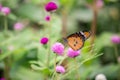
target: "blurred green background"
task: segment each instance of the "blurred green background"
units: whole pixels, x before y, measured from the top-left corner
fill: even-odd
[[[120,37],[120,1],[118,0],[103,0],[103,6],[98,10],[96,14],[97,18],[95,19],[96,23],[93,23],[95,18],[94,14],[94,10],[93,10],[87,5],[92,5],[93,2],[94,4],[94,0],[52,0],[56,2],[59,7],[52,15],[52,17],[51,26],[45,20],[45,16],[50,14],[45,11],[44,7],[46,3],[50,1],[50,0],[0,0],[0,4],[2,4],[2,6],[6,6],[10,8],[11,9],[11,13],[7,16],[8,28],[7,35],[5,34],[4,29],[4,17],[0,12],[0,51],[1,49],[0,56],[0,78],[4,77],[6,74],[11,78],[7,80],[46,80],[43,75],[48,75],[49,73],[50,75],[49,70],[45,69],[39,70],[34,70],[31,68],[37,68],[37,66],[33,65],[30,64],[32,63],[36,63],[36,61],[40,63],[35,65],[44,65],[46,60],[47,52],[48,50],[40,44],[40,39],[43,37],[49,37],[49,34],[51,34],[50,37],[52,44],[62,38],[72,33],[84,30],[88,30],[88,31],[92,29],[93,25],[96,25],[96,30],[94,41],[94,49],[98,54],[103,53],[103,55],[94,59],[88,61],[83,64],[79,69],[80,76],[80,80],[95,80],[96,75],[101,73],[105,75],[107,79],[108,80],[120,80],[120,44],[113,44],[111,41],[111,37],[114,35],[119,35]],[[24,26],[23,30],[18,31],[14,30],[14,24],[16,23],[18,22],[22,23]],[[64,80],[77,80],[75,76],[75,72],[73,72],[73,73],[65,77]],[[81,57],[82,55],[84,56],[88,55],[88,58],[90,54],[86,54],[88,53],[88,49],[83,49],[81,53]],[[91,38],[85,42],[85,46],[83,47],[90,45],[91,41]],[[54,61],[51,57],[51,65]],[[49,33],[49,32],[50,27],[51,29],[51,33]],[[118,53],[117,57],[116,55],[116,50]],[[80,61],[82,60],[81,58]]]

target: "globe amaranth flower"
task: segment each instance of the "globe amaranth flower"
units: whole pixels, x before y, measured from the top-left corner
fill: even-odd
[[[56,72],[59,73],[64,74],[65,72],[65,68],[62,66],[56,66]]]
[[[47,37],[43,37],[42,39],[41,37],[40,43],[43,44],[47,44],[48,42],[48,38]]]
[[[1,12],[5,15],[9,15],[11,11],[9,7],[2,7]]]
[[[72,50],[74,49],[69,48],[67,52],[67,56],[71,58],[74,58],[80,55],[80,50],[76,51]]]
[[[45,19],[46,21],[50,21],[50,16],[46,16]]]
[[[111,39],[112,43],[116,44],[120,44],[120,36],[116,35],[112,36]]]
[[[23,29],[24,27],[24,25],[22,23],[18,22],[14,24],[14,30],[19,31]]]
[[[103,1],[104,0],[97,0],[96,3],[96,7],[100,9],[101,8],[102,8],[104,4]]]
[[[107,80],[105,75],[103,74],[98,74],[95,78],[95,80]]]
[[[48,2],[45,6],[45,10],[48,12],[55,11],[58,7],[56,3],[51,1],[52,2]]]
[[[0,80],[5,80],[5,78],[0,78]]]
[[[54,44],[53,44],[52,48],[51,48],[53,52],[59,55],[63,55],[64,49],[64,45],[58,42]]]

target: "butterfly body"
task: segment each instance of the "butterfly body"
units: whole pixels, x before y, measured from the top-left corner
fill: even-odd
[[[79,31],[81,32],[77,32],[70,35],[66,38],[66,40],[68,44],[72,49],[76,51],[77,50],[81,49],[84,45],[85,40],[89,38],[91,34],[91,32],[85,31]]]

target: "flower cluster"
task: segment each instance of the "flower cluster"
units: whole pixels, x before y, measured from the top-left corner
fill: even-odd
[[[115,44],[120,44],[120,36],[116,35],[115,35],[111,37],[111,42]]]
[[[56,55],[60,56],[63,56],[64,54],[64,49],[65,49],[63,44],[59,42],[54,43],[51,47],[52,53],[53,51]],[[56,11],[58,7],[56,3],[52,1],[50,2],[49,2],[45,5],[45,9],[47,12],[51,12]],[[74,49],[69,48],[67,51],[67,56],[70,58],[74,58],[80,55],[80,50],[76,51],[72,50]],[[64,74],[65,72],[65,68],[63,66],[57,65],[55,68],[56,72],[59,73]],[[42,44],[47,44],[48,40],[48,38],[44,37],[40,40],[41,45]],[[45,18],[46,21],[50,21],[51,20],[51,16],[48,16],[48,14]]]
[[[64,45],[58,42],[54,44],[53,45],[51,49],[53,52],[59,55],[63,55],[64,49]],[[71,58],[75,58],[75,57],[79,56],[80,52],[80,50],[76,51],[72,50],[74,49],[69,48],[67,52],[67,56]]]
[[[21,31],[24,27],[24,25],[22,23],[18,22],[16,23],[15,23],[13,27],[14,27],[14,30],[19,31]]]
[[[11,11],[9,7],[3,7],[1,3],[0,6],[0,12],[3,12],[1,13],[5,15],[5,16],[9,15]]]
[[[62,56],[64,52],[64,45],[58,42],[57,42],[54,44],[53,45],[51,49],[54,53],[60,56]],[[74,49],[69,48],[67,51],[67,56],[71,58],[74,58],[80,55],[80,50],[76,51],[72,50]],[[62,66],[56,66],[56,72],[63,74],[65,72],[65,68]]]
[[[67,54],[67,56],[73,58],[77,57],[80,53],[80,50],[76,51],[72,50],[74,49],[69,48]]]
[[[47,15],[45,18],[46,21],[50,21],[50,16]]]
[[[5,80],[5,78],[0,78],[0,80]]]
[[[96,0],[95,5],[97,10],[98,8],[98,10],[101,9],[104,5],[104,0]],[[89,8],[93,8],[94,6],[90,4],[86,4],[87,7]]]
[[[64,74],[65,72],[65,68],[62,66],[56,66],[56,72],[59,73]]]
[[[58,7],[55,2],[48,2],[45,6],[45,10],[48,12],[50,12],[55,11]]]
[[[52,2],[48,2],[45,6],[45,10],[48,12],[52,12],[57,10],[58,8],[57,4],[55,2],[51,1]],[[50,21],[51,17],[52,16],[47,15],[45,18],[46,21]]]
[[[43,37],[42,39],[41,37],[40,43],[43,44],[47,44],[48,42],[48,38],[47,37]]]
[[[54,44],[51,49],[52,49],[53,52],[59,55],[63,55],[64,49],[64,45],[58,42]]]
[[[96,3],[96,7],[98,8],[102,8],[104,4],[103,1],[104,0],[97,0]]]

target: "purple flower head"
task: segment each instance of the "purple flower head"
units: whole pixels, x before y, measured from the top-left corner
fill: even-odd
[[[72,50],[74,49],[69,48],[67,54],[67,56],[73,58],[77,57],[80,53],[80,50],[76,51]]]
[[[102,8],[104,4],[103,1],[104,0],[97,0],[96,3],[97,8]]]
[[[58,8],[57,4],[54,2],[48,2],[45,6],[45,10],[49,12],[54,11]]]
[[[41,37],[40,43],[43,44],[47,44],[48,40],[48,38],[47,37],[43,37],[42,39]]]
[[[62,66],[56,66],[56,72],[59,73],[64,74],[65,72],[65,68]]]
[[[14,24],[14,30],[19,31],[23,29],[24,27],[24,25],[22,23],[18,22]]]
[[[50,16],[46,16],[45,19],[46,21],[50,21]]]
[[[58,42],[54,44],[53,44],[52,48],[51,48],[53,52],[59,55],[63,55],[64,49],[64,45]]]
[[[5,15],[11,14],[10,13],[11,11],[9,7],[2,7],[1,12]]]
[[[116,35],[112,36],[111,39],[112,43],[116,44],[120,44],[120,36]]]
[[[2,4],[0,4],[0,12],[2,8]]]
[[[0,80],[5,80],[5,78],[0,78]]]

